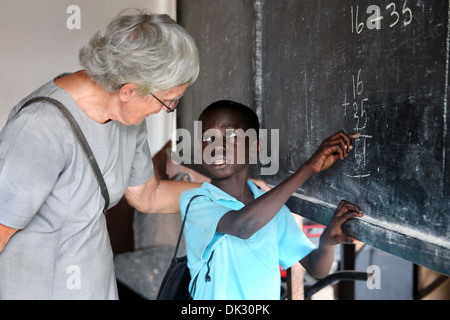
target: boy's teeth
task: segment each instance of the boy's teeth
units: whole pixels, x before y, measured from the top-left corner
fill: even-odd
[[[214,161],[214,165],[219,165],[224,164],[227,162],[223,159],[219,159],[221,160],[216,160]]]

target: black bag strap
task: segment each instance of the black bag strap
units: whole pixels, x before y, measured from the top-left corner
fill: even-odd
[[[190,206],[193,200],[198,197],[203,195],[194,195],[190,200],[186,208],[185,216],[184,217],[180,231],[175,251],[174,255],[173,260],[176,259],[177,253],[181,240],[182,235],[183,233],[184,227]],[[210,263],[212,259],[214,252],[213,250],[207,263],[208,270],[207,273],[205,277],[205,281],[207,282],[211,281],[211,279],[209,275],[210,269]],[[199,275],[199,273],[195,276],[194,280],[193,285],[190,292],[190,296],[192,297],[192,292],[195,292],[197,279]]]
[[[208,258],[207,267],[208,268],[207,272],[205,276],[205,282],[207,282],[211,281],[211,277],[209,276],[210,270],[210,263],[214,254],[214,251],[212,251],[209,260]],[[198,272],[194,280],[193,285],[190,292],[190,296],[192,297],[192,293],[194,292],[195,294],[196,289],[197,279],[199,275],[199,273]]]
[[[189,208],[193,200],[202,195],[194,195],[190,200],[186,208],[186,211],[185,216],[183,220],[179,235],[177,242],[176,248],[175,251],[173,258],[174,259],[176,258],[178,249],[180,244],[186,220],[188,214]]]
[[[47,102],[55,106],[62,114],[68,121],[72,130],[84,153],[87,158],[96,179],[98,183],[103,197],[105,201],[105,205],[103,211],[105,215],[107,211],[109,206],[109,195],[107,187],[102,174],[96,160],[82,131],[78,124],[72,115],[69,111],[63,104],[56,100],[52,98],[46,97],[36,97],[27,101],[18,111],[19,112],[24,108],[36,102],[41,101]]]

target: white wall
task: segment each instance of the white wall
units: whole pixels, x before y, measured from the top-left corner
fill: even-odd
[[[169,14],[172,18],[176,18],[176,0],[38,0],[0,0],[0,41],[1,45],[0,56],[0,129],[5,125],[9,111],[22,99],[37,88],[57,75],[64,72],[72,72],[81,69],[78,62],[78,51],[90,38],[97,31],[103,32],[109,21],[125,8],[132,7],[146,8],[149,12]],[[152,115],[148,118],[149,142],[152,152],[156,153],[170,138],[173,119],[173,115],[161,113],[157,115]],[[70,5],[77,5],[80,10],[80,29],[68,29],[67,21],[72,22],[73,11],[66,12]]]

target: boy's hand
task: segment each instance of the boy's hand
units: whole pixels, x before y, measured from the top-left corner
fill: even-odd
[[[306,163],[313,171],[317,173],[327,169],[339,159],[343,159],[347,156],[349,151],[352,149],[351,140],[359,137],[360,133],[348,134],[348,135],[341,131],[324,140],[321,144],[317,150],[313,155]]]
[[[342,232],[342,224],[348,220],[357,217],[362,217],[363,215],[359,207],[344,200],[342,200],[339,204],[335,212],[331,222],[327,227],[322,234],[320,238],[320,245],[335,245],[343,243],[351,244],[356,241],[354,238],[347,236]]]

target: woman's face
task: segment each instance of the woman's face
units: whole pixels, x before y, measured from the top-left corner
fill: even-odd
[[[164,109],[168,111],[158,99],[167,105],[169,105],[171,100],[180,99],[184,93],[189,84],[185,84],[180,86],[175,87],[164,92],[152,93],[155,95],[149,94],[145,96],[140,95],[137,89],[137,85],[132,95],[128,99],[127,103],[123,107],[121,111],[121,118],[120,122],[127,125],[135,125],[139,124],[147,118],[151,114],[157,113]]]

